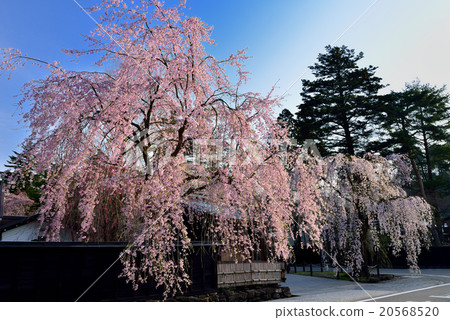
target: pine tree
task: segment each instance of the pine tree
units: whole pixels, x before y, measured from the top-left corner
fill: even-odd
[[[416,81],[405,85],[405,89],[401,92],[392,92],[383,98],[384,104],[377,117],[380,124],[387,134],[387,138],[379,144],[372,144],[371,148],[384,154],[388,154],[393,152],[407,154],[410,158],[420,195],[436,207],[438,207],[436,190],[444,190],[448,182],[448,169],[450,164],[448,158],[450,151],[449,143],[450,139],[450,134],[448,130],[450,126],[450,109],[449,105],[450,97],[445,91],[445,86],[440,88]],[[435,220],[437,232],[440,233],[440,212],[435,209]]]
[[[302,80],[303,88],[301,95],[304,102],[298,106],[299,110],[296,114],[296,128],[297,136],[305,139],[309,138],[316,139],[330,153],[342,152],[351,155],[364,153],[369,138],[373,131],[372,121],[374,108],[378,101],[377,96],[378,90],[384,86],[380,83],[382,79],[375,76],[376,67],[372,66],[364,67],[359,67],[357,62],[363,58],[363,52],[356,54],[353,49],[349,49],[345,46],[339,47],[327,46],[325,54],[319,54],[317,63],[310,67],[316,80]]]

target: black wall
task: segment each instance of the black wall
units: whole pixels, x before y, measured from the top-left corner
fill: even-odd
[[[443,246],[439,247],[431,247],[428,249],[423,248],[418,260],[420,260],[418,264],[420,268],[450,268],[450,246]],[[406,255],[403,251],[399,256],[396,257],[392,255],[388,256],[392,263],[392,267],[397,268],[407,268]]]
[[[450,246],[444,246],[440,247],[431,247],[428,249],[423,248],[418,260],[419,268],[450,268]],[[296,260],[296,265],[311,264],[309,263],[316,264],[320,263],[320,254],[316,251],[309,249],[301,249],[297,248],[295,252]],[[405,252],[401,252],[398,256],[391,255],[390,253],[388,257],[391,262],[391,266],[386,265],[382,265],[379,267],[407,268],[406,257]]]
[[[87,243],[15,242],[0,242],[0,301],[74,301],[118,258],[127,243]],[[118,278],[123,265],[118,261],[113,266],[79,301],[143,301],[149,299],[158,299],[162,297],[163,288],[156,289],[153,281],[139,286],[138,291],[133,290],[131,284],[127,284],[124,278]],[[217,290],[217,266],[211,251],[211,247],[195,246],[189,258],[192,284],[187,290],[185,294],[195,294]]]

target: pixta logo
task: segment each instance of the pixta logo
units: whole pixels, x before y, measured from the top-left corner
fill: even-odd
[[[301,148],[305,154],[316,157],[321,158],[320,153],[314,141],[310,139],[306,140],[303,145],[299,145],[294,139],[289,142],[284,140],[272,139],[267,139],[263,141],[259,141],[254,139],[192,139],[185,142],[184,158],[186,162],[193,166],[226,167],[230,167],[236,165],[239,160],[239,165],[246,165],[263,164],[267,157],[267,150],[272,148],[272,152],[276,152],[282,161],[286,161],[288,157],[289,147],[294,147]],[[173,158],[172,150],[173,146],[159,141],[153,137],[150,131],[148,129],[136,132],[130,137],[129,141],[131,145],[125,153],[129,165],[141,170],[145,171],[146,174],[152,174],[154,170],[161,168]]]

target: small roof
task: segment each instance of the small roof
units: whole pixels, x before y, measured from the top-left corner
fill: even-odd
[[[6,215],[1,218],[3,219],[0,219],[0,232],[6,231],[31,222],[37,220],[38,214],[34,214],[30,216],[10,216]]]

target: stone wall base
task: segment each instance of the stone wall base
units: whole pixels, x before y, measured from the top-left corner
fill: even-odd
[[[289,287],[282,287],[277,284],[272,285],[266,285],[242,287],[228,288],[220,289],[215,292],[198,295],[186,296],[180,296],[169,298],[165,301],[194,302],[248,302],[265,301],[290,297],[292,296]]]

